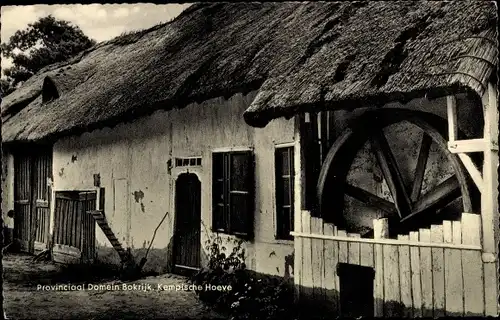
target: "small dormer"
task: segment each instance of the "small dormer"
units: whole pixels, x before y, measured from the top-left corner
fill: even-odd
[[[50,76],[46,76],[43,83],[42,92],[42,103],[46,103],[56,99],[59,98],[60,95],[56,85],[52,78]]]

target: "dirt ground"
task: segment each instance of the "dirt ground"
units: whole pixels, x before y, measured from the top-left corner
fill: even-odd
[[[225,319],[222,315],[218,314],[199,301],[194,292],[179,287],[186,284],[185,278],[173,275],[164,275],[145,278],[131,282],[122,282],[118,280],[109,280],[75,281],[75,277],[70,281],[60,275],[65,272],[63,266],[48,262],[32,262],[32,256],[18,254],[6,254],[3,259],[4,297],[4,307],[7,317],[11,319],[109,319],[125,319],[129,318],[138,319],[152,318],[173,319]],[[107,287],[93,288],[97,285],[110,285]],[[74,286],[61,287],[65,284]]]

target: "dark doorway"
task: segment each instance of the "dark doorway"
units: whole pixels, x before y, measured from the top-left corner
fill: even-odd
[[[200,235],[201,221],[201,184],[196,174],[185,173],[180,175],[176,181],[175,188],[175,215],[174,248],[173,252],[174,260],[174,273],[188,274],[198,270],[200,267],[200,261],[201,239]]]
[[[342,317],[373,317],[374,301],[373,295],[374,287],[374,269],[369,267],[342,263],[338,264],[338,272],[340,283],[340,311]]]

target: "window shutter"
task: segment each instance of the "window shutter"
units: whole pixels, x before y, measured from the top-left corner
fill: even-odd
[[[254,155],[250,150],[243,152],[235,152],[230,154],[229,161],[229,169],[230,173],[229,180],[229,195],[230,223],[231,233],[242,237],[249,238],[253,236],[254,211],[255,207],[254,204],[255,200],[254,193]]]

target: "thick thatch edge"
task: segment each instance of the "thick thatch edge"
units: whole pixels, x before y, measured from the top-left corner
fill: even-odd
[[[292,107],[276,108],[268,108],[256,111],[256,107],[251,105],[244,113],[243,116],[246,123],[251,126],[257,128],[264,128],[273,120],[281,118],[290,119],[299,114],[336,110],[354,110],[359,108],[372,107],[381,107],[387,104],[397,102],[404,104],[416,99],[424,98],[431,100],[447,96],[465,93],[473,95],[480,98],[481,94],[469,86],[457,82],[451,85],[431,88],[426,88],[418,90],[405,92],[393,92],[389,93],[381,92],[361,98],[353,98],[340,100],[333,102],[328,102],[322,101],[317,103],[296,105]]]

